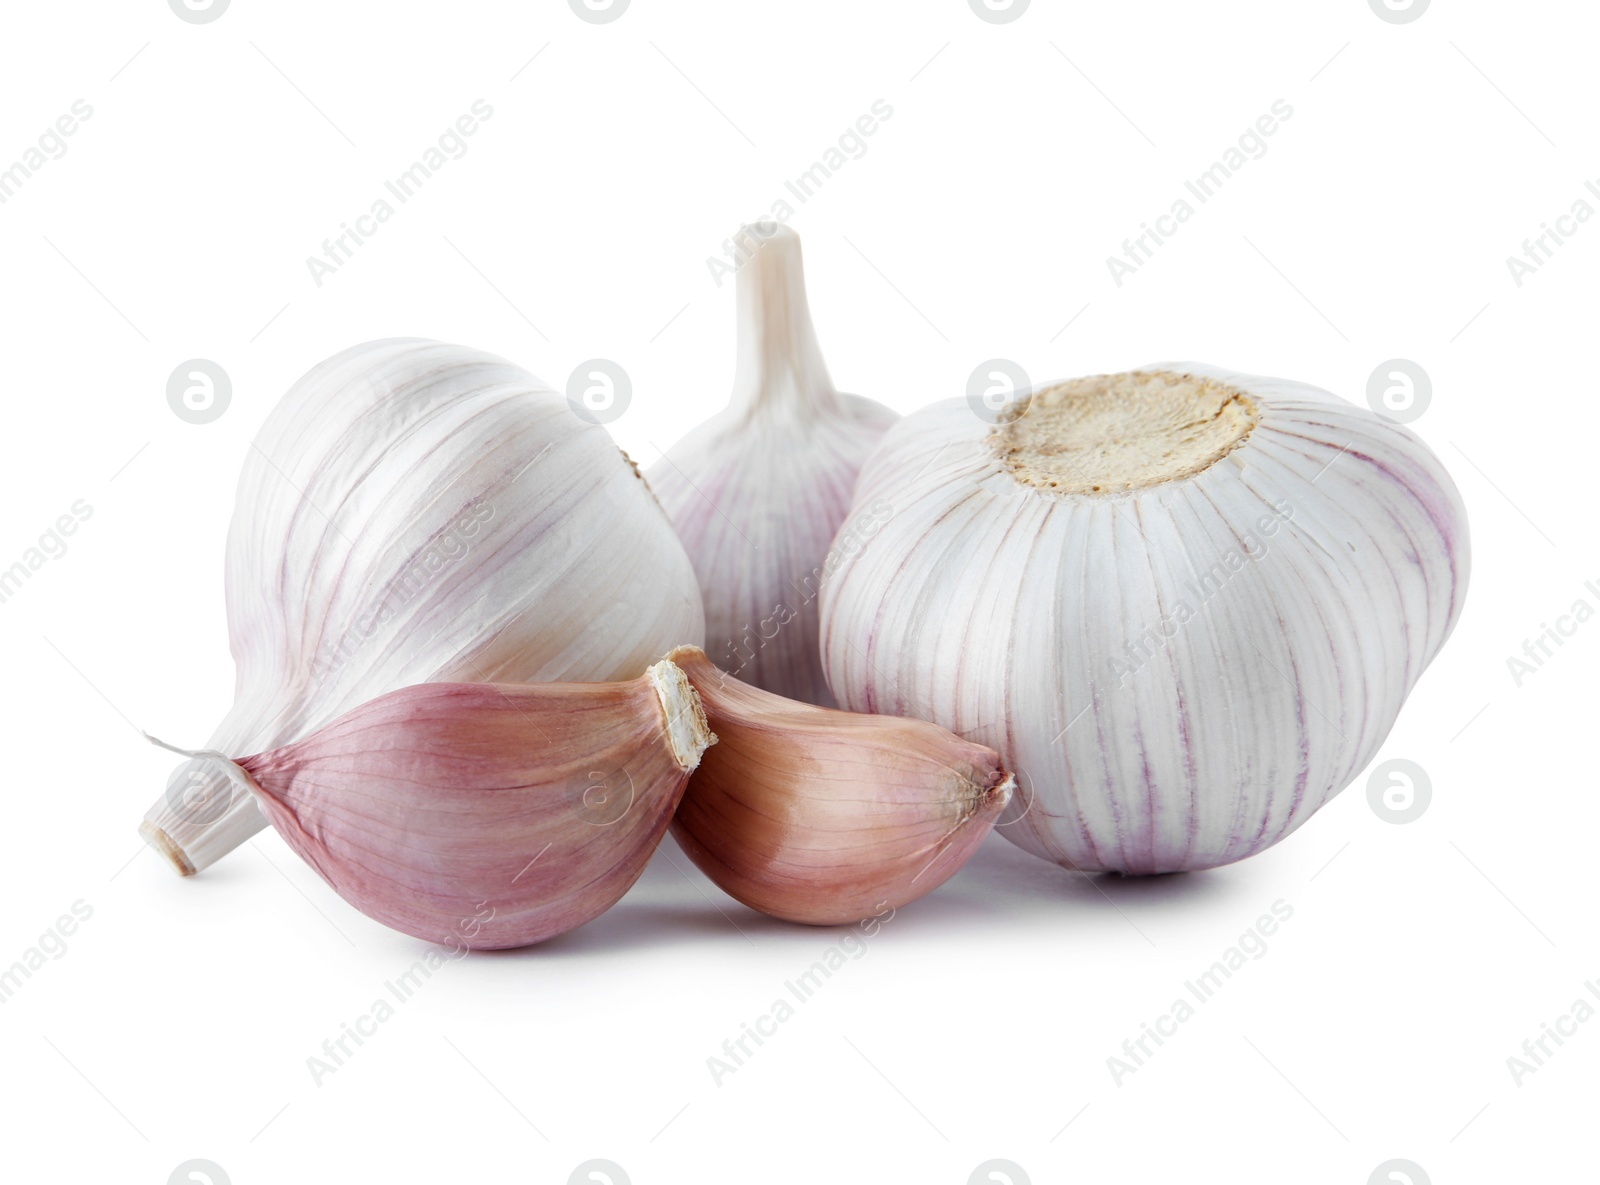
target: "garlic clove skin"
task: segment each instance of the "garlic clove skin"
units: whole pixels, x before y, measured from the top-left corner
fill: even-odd
[[[352,906],[385,925],[424,940],[472,949],[502,949],[533,944],[583,925],[613,905],[638,878],[667,828],[688,777],[714,740],[692,687],[677,667],[662,661],[637,680],[610,684],[426,684],[390,693],[363,705],[299,742],[239,761],[274,829]]]
[[[299,380],[273,409],[245,457],[226,547],[227,618],[236,670],[235,702],[206,746],[227,753],[256,753],[292,742],[385,692],[427,682],[609,681],[634,678],[670,646],[703,639],[703,611],[691,564],[658,502],[605,430],[572,414],[565,397],[513,363],[470,348],[405,338],[367,343],[326,359]],[[167,792],[147,813],[140,832],[185,875],[204,868],[267,825],[250,796],[237,791],[213,763],[190,761],[173,772]]]
[[[856,500],[893,503],[887,525],[839,563],[823,594],[823,656],[831,683],[844,707],[927,718],[1000,750],[1024,787],[999,829],[1026,850],[1074,869],[1142,874],[1209,868],[1242,859],[1284,838],[1355,777],[1375,756],[1413,685],[1448,637],[1462,609],[1470,567],[1467,521],[1459,493],[1438,458],[1410,431],[1311,386],[1185,363],[1040,387],[1001,425],[984,424],[961,399],[937,404],[900,422],[864,467]]]
[[[727,893],[752,908],[783,920],[820,925],[851,923],[908,903],[932,891],[954,874],[976,850],[1006,807],[1015,783],[995,752],[918,720],[840,712],[791,701],[745,684],[717,668],[696,648],[679,648],[669,656],[693,682],[718,741],[695,772],[671,825],[673,834],[693,862]]]
[[[819,592],[829,547],[848,516],[857,473],[866,456],[898,416],[875,401],[836,392],[818,346],[806,298],[799,236],[787,227],[745,227],[740,236],[751,252],[737,274],[737,364],[731,405],[669,449],[647,474],[692,558],[704,600],[710,657],[744,681],[787,697],[827,706],[833,703],[818,656]]]

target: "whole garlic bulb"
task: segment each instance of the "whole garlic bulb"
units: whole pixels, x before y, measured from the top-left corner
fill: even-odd
[[[1375,755],[1413,685],[1454,627],[1465,593],[1470,558],[1464,505],[1439,459],[1409,431],[1314,387],[1188,363],[1046,386],[989,423],[962,399],[937,404],[900,422],[863,469],[857,502],[888,501],[894,511],[872,538],[850,550],[823,591],[823,655],[830,683],[844,707],[922,717],[1001,751],[1022,786],[997,829],[1028,851],[1077,869],[1148,873],[1207,868],[1240,859],[1281,840],[1348,783]]]
[[[297,382],[271,412],[245,459],[226,546],[227,617],[236,670],[236,700],[206,747],[230,753],[259,753],[294,741],[370,699],[413,683],[612,681],[636,678],[665,650],[704,638],[700,597],[689,560],[650,489],[604,429],[575,416],[564,397],[516,365],[474,349],[419,340],[386,340],[356,346],[322,362]],[[205,867],[266,826],[259,809],[209,762],[179,766],[139,830],[186,875]]]
[[[829,546],[849,513],[856,477],[864,459],[898,415],[872,400],[836,392],[818,346],[806,299],[799,236],[785,226],[746,227],[741,235],[753,251],[737,273],[737,365],[730,407],[692,431],[647,472],[692,559],[704,600],[708,654],[716,664],[745,682],[786,697],[824,706],[833,705],[818,655],[819,598]]]

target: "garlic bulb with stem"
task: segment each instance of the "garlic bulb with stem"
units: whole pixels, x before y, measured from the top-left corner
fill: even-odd
[[[692,559],[704,599],[707,646],[713,660],[748,683],[794,699],[831,706],[818,652],[818,595],[828,548],[847,516],[860,464],[897,415],[880,404],[835,390],[816,340],[805,291],[799,235],[787,227],[771,223],[745,227],[740,236],[751,252],[737,274],[737,362],[732,399],[727,409],[692,431],[648,470],[649,480],[672,519]]]
[[[668,655],[694,684],[718,742],[695,774],[672,822],[672,832],[693,862],[727,893],[752,908],[787,921],[824,925],[854,922],[923,897],[951,877],[977,849],[1008,802],[1015,783],[995,752],[923,721],[836,711],[796,702],[750,686],[719,670],[698,648],[684,647]]]
[[[473,949],[498,949],[530,945],[580,926],[613,905],[637,879],[664,834],[690,773],[713,741],[693,687],[675,665],[663,660],[633,681],[605,684],[438,683],[413,686],[382,695],[286,747],[232,761],[197,753],[243,786],[284,840],[350,904],[380,923],[424,940]]]
[[[823,591],[823,656],[831,686],[846,708],[919,716],[1000,750],[1022,788],[998,830],[1031,852],[1073,868],[1150,874],[1228,864],[1280,841],[1354,778],[1376,753],[1418,677],[1440,649],[1461,611],[1469,571],[1468,527],[1459,493],[1436,456],[1408,430],[1314,387],[1188,363],[1051,384],[1025,396],[994,424],[960,399],[939,403],[900,422],[864,467],[856,499],[891,501],[895,511],[880,532],[842,557]]]
[[[691,565],[658,502],[604,429],[575,416],[563,396],[510,362],[466,347],[410,339],[369,342],[328,358],[299,380],[273,410],[246,455],[226,545],[227,622],[236,668],[235,701],[207,745],[230,753],[262,752],[302,737],[363,702],[410,684],[445,681],[603,681],[636,677],[667,648],[703,638],[702,606]],[[185,875],[202,869],[267,825],[262,813],[210,763],[180,766],[140,827],[141,833]]]

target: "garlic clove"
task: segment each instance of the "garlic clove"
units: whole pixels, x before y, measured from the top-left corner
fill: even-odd
[[[718,741],[695,772],[672,823],[672,832],[693,862],[727,893],[750,907],[784,920],[821,925],[848,923],[900,906],[931,892],[956,872],[980,845],[1011,797],[1014,781],[994,751],[917,720],[842,712],[791,701],[745,684],[717,668],[700,649],[685,646],[669,655],[694,684]]]
[[[372,919],[418,938],[474,950],[526,946],[581,926],[614,904],[638,878],[668,826],[688,777],[714,740],[692,686],[672,662],[659,662],[638,680],[609,684],[424,684],[381,695],[296,743],[236,762],[274,829],[347,901]]]
[[[1185,363],[1041,386],[998,425],[981,421],[962,399],[933,405],[896,425],[863,469],[856,501],[892,500],[896,512],[872,538],[840,559],[823,595],[823,655],[831,685],[846,708],[918,716],[995,746],[1031,791],[1014,800],[1001,831],[1027,850],[1077,870],[1152,873],[1208,868],[1239,860],[1282,840],[1351,781],[1378,751],[1413,686],[1450,634],[1464,602],[1470,564],[1467,522],[1459,493],[1439,459],[1409,430],[1307,385]]]
[[[369,342],[326,359],[297,381],[272,411],[245,456],[226,547],[227,618],[236,671],[236,699],[207,746],[228,753],[262,752],[295,741],[382,693],[425,682],[606,681],[635,678],[667,647],[703,638],[703,611],[690,560],[644,480],[603,428],[574,416],[565,397],[515,364],[470,348],[408,339]],[[201,870],[267,825],[250,795],[238,791],[213,763],[190,761],[173,772],[167,792],[147,813],[140,832],[184,874]]]
[[[691,556],[704,600],[710,657],[744,681],[788,697],[826,706],[833,703],[818,656],[819,594],[828,549],[848,516],[856,477],[867,454],[898,416],[876,402],[836,391],[818,346],[806,298],[799,235],[785,226],[755,226],[740,232],[750,254],[737,273],[737,364],[731,405],[669,449],[647,474]]]

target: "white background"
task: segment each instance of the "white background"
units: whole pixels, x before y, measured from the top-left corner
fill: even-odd
[[[1504,261],[1597,182],[1592,5],[1439,0],[1414,24],[1385,23],[1362,1],[1109,4],[1039,0],[1014,24],[986,24],[961,0],[802,4],[637,0],[615,24],[585,24],[560,0],[447,4],[236,0],[214,24],[185,24],[161,1],[7,5],[0,40],[0,169],[82,98],[95,113],[0,210],[0,323],[7,348],[0,566],[9,566],[79,498],[94,508],[69,545],[0,608],[9,702],[9,857],[0,871],[0,966],[18,958],[79,899],[94,915],[0,1010],[7,1178],[158,1183],[195,1157],[216,1162],[231,1182],[564,1181],[581,1161],[602,1156],[648,1182],[965,1181],[982,1160],[1008,1158],[1033,1180],[1364,1182],[1379,1163],[1403,1156],[1442,1182],[1590,1179],[1600,1023],[1588,1023],[1518,1086],[1506,1062],[1600,978],[1593,912],[1595,662],[1600,624],[1587,624],[1519,688],[1505,661],[1600,579],[1593,527],[1597,219],[1518,287]],[[1277,849],[1222,871],[1149,880],[1090,879],[1035,860],[996,836],[960,876],[892,921],[739,1071],[715,1085],[706,1062],[838,936],[764,920],[714,890],[669,843],[635,891],[596,923],[538,948],[450,964],[320,1087],[306,1063],[424,949],[349,909],[269,831],[200,877],[179,880],[134,834],[172,763],[134,731],[201,744],[232,694],[220,575],[234,480],[250,438],[286,386],[323,356],[369,337],[414,334],[486,347],[561,385],[577,362],[605,355],[633,375],[635,403],[613,432],[643,464],[725,401],[733,370],[732,293],[706,266],[738,224],[762,214],[878,98],[895,114],[798,213],[818,334],[838,384],[905,410],[961,392],[974,365],[999,354],[1048,379],[1186,357],[1306,380],[1360,401],[1379,362],[1410,357],[1432,376],[1433,404],[1413,426],[1449,465],[1470,507],[1475,564],[1464,616],[1379,755],[1420,762],[1434,783],[1431,808],[1412,825],[1386,824],[1366,803],[1365,777]],[[305,263],[479,98],[495,109],[469,146],[320,288]],[[1279,898],[1294,917],[1146,1066],[1117,1085],[1105,1062]],[[1294,109],[1269,146],[1120,288],[1105,263],[1280,98]],[[227,414],[195,427],[168,410],[166,377],[189,357],[216,359],[235,384]]]

